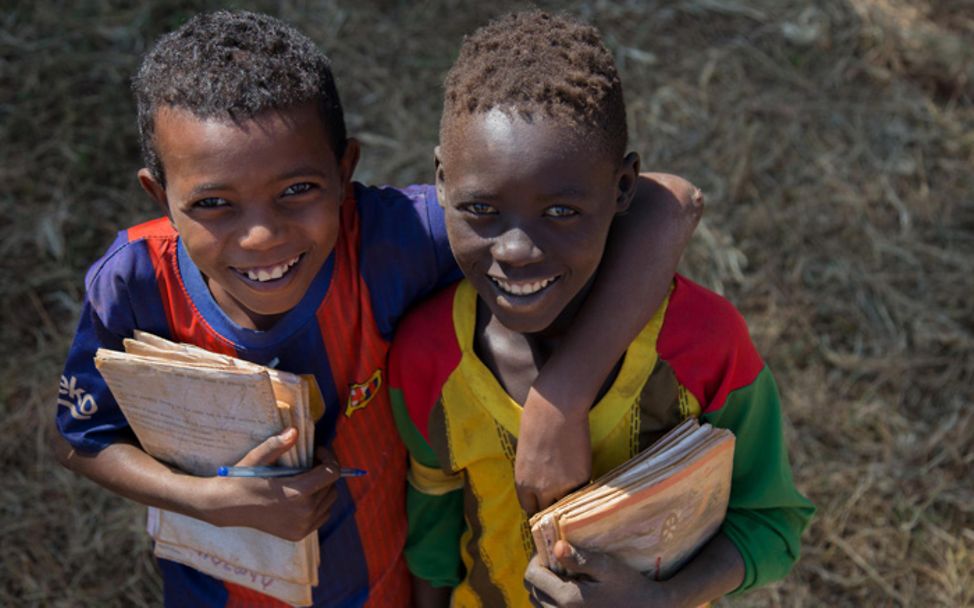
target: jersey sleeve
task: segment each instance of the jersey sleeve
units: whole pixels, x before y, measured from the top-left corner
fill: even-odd
[[[730,393],[721,409],[703,415],[704,419],[716,426],[729,429],[735,434],[736,440],[730,500],[722,531],[736,545],[745,562],[745,579],[736,594],[783,578],[790,570],[799,557],[801,535],[815,511],[813,504],[798,492],[794,484],[782,430],[782,417],[778,390],[770,370],[765,366],[752,383]]]
[[[75,449],[86,452],[96,452],[121,439],[134,439],[134,435],[106,384],[94,364],[94,355],[98,348],[123,350],[122,339],[131,336],[134,328],[138,327],[158,333],[160,329],[148,319],[161,317],[161,313],[152,309],[158,298],[150,293],[140,297],[132,293],[134,286],[144,279],[154,285],[151,263],[146,256],[139,256],[140,243],[131,244],[123,231],[105,255],[90,268],[86,277],[86,293],[80,320],[69,351],[59,385],[56,419],[57,429]],[[138,300],[139,308],[133,305]]]
[[[449,247],[442,208],[437,201],[435,187],[427,185],[411,186],[403,189],[387,188],[372,188],[356,185],[356,194],[362,222],[362,238],[360,247],[361,271],[369,287],[373,311],[380,330],[385,338],[390,338],[397,322],[408,307],[462,278]]]
[[[390,397],[397,428],[410,453],[406,499],[408,531],[405,553],[408,566],[413,575],[428,582],[435,587],[454,587],[461,581],[463,570],[460,553],[460,538],[464,530],[462,489],[463,481],[461,474],[449,474],[442,469],[436,456],[411,417],[401,388],[397,385],[395,371],[399,367],[390,361]]]
[[[799,557],[800,537],[815,511],[812,503],[798,492],[794,485],[783,434],[780,397],[773,377],[752,343],[746,323],[740,313],[724,298],[678,275],[658,344],[661,357],[671,365],[680,383],[688,389],[699,402],[703,420],[734,432],[736,439],[730,500],[722,530],[740,551],[745,563],[745,579],[735,594],[784,578]]]
[[[407,541],[404,551],[408,566],[413,575],[428,582],[434,587],[456,587],[464,576],[460,552],[460,539],[465,527],[463,515],[463,480],[461,474],[448,474],[442,469],[408,415],[402,415],[405,408],[400,392],[391,397],[397,426],[410,454],[406,500],[408,527]]]
[[[428,424],[430,415],[439,401],[442,388],[459,361],[459,351],[454,337],[450,313],[454,289],[447,289],[409,315],[398,328],[389,355],[389,394],[397,428],[410,454],[407,491],[408,533],[405,554],[408,566],[413,575],[428,582],[435,587],[453,587],[460,583],[464,572],[460,552],[460,539],[465,529],[463,506],[463,478],[461,473],[452,471],[442,459],[450,457],[438,453],[433,447]]]

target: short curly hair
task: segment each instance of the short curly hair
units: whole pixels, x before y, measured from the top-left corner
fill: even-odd
[[[567,16],[536,11],[509,14],[492,21],[465,38],[456,61],[446,76],[444,108],[439,129],[442,141],[452,118],[499,109],[530,118],[537,112],[591,132],[607,151],[622,158],[627,144],[626,112],[621,82],[611,53],[605,46],[597,29]]]
[[[310,39],[282,21],[266,15],[243,11],[218,11],[195,16],[178,29],[162,37],[145,57],[133,82],[138,111],[140,142],[145,165],[160,183],[165,183],[164,169],[154,145],[154,117],[159,107],[170,106],[184,109],[203,119],[225,117],[231,120],[250,119],[267,110],[277,110],[305,103],[316,103],[338,159],[343,155],[346,143],[346,130],[341,102],[336,87],[329,60]]]

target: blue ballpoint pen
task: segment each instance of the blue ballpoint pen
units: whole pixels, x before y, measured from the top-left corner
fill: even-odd
[[[224,477],[247,477],[266,478],[291,476],[306,472],[310,469],[305,468],[291,467],[260,466],[248,467],[226,466],[220,466],[217,471],[217,476]],[[367,471],[362,469],[341,467],[340,472],[340,477],[360,477],[366,475]]]

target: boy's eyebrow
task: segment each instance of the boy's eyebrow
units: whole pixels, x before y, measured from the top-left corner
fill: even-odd
[[[455,198],[468,201],[470,200],[485,201],[495,200],[499,198],[499,196],[493,193],[487,191],[475,190],[460,190]]]
[[[218,183],[205,183],[194,186],[190,192],[190,196],[194,196],[202,194],[206,192],[214,191],[229,190],[230,186],[228,184]]]
[[[275,177],[273,181],[282,181],[300,176],[313,176],[323,179],[327,179],[327,174],[323,171],[316,167],[308,165],[289,170]],[[191,197],[197,195],[210,191],[231,190],[233,187],[229,184],[217,182],[210,182],[197,185],[190,192]]]
[[[277,176],[275,180],[281,181],[301,176],[313,176],[324,179],[328,177],[326,173],[319,168],[311,165],[308,165],[295,168],[287,171]]]
[[[547,194],[545,198],[551,199],[568,198],[579,198],[584,197],[588,192],[584,189],[573,186],[566,186]]]
[[[587,190],[570,185],[544,193],[543,200],[571,199],[577,199],[586,196]],[[489,191],[475,190],[464,190],[460,189],[455,198],[459,200],[465,200],[490,201],[502,198],[500,195]]]
[[[546,200],[564,198],[583,198],[588,192],[583,188],[579,188],[575,186],[567,186],[544,193],[542,197]],[[478,190],[474,189],[466,190],[460,189],[456,194],[456,199],[467,200],[492,201],[503,197],[497,193],[486,190]]]

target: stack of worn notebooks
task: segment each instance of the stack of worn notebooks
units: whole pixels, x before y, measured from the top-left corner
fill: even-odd
[[[136,332],[135,339],[125,339],[125,352],[99,349],[94,360],[146,453],[196,476],[215,476],[219,467],[232,465],[267,438],[290,426],[298,430],[298,443],[280,459],[279,465],[308,468],[312,463],[314,420],[323,407],[318,387],[312,380],[189,345],[175,343],[144,332]],[[181,514],[149,508],[147,529],[155,541],[155,553],[158,557],[182,563],[213,576],[265,593],[292,605],[307,606],[312,602],[311,589],[318,583],[319,547],[316,532],[295,543],[251,528],[235,527],[220,528]]]
[[[689,419],[674,428],[645,451],[531,518],[531,530],[541,562],[555,571],[561,571],[552,551],[557,540],[564,540],[577,547],[611,554],[632,567],[659,580],[666,580],[694,555],[718,530],[725,516],[730,493],[735,437],[730,431]]]

